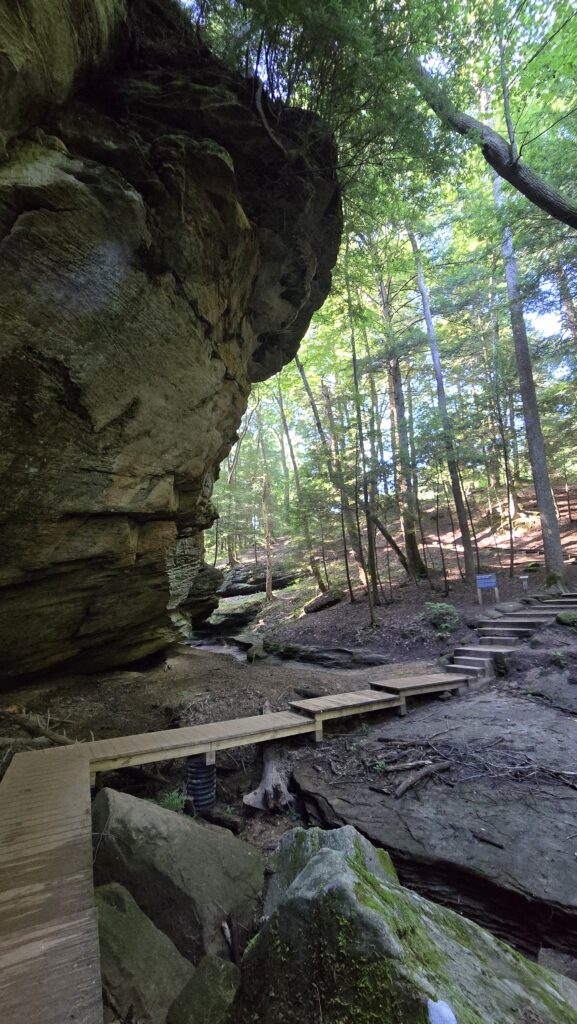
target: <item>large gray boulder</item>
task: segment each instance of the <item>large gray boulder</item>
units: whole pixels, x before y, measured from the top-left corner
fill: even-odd
[[[239,968],[235,964],[217,957],[208,955],[200,963],[194,975],[172,1005],[168,1015],[167,1024],[223,1024],[239,987],[241,976]]]
[[[402,887],[387,873],[374,875],[360,839],[354,855],[338,849],[310,847],[310,858],[287,890],[245,954],[242,965],[242,986],[228,1021],[233,1024],[307,1024],[318,1020],[326,1024],[486,1024],[577,1024],[577,985],[528,961],[482,928]],[[294,834],[293,843],[302,846],[300,835]]]
[[[228,956],[228,950],[221,926],[229,916],[241,936],[250,932],[254,918],[258,915],[260,897],[263,885],[264,865],[259,852],[224,829],[195,821],[149,802],[109,789],[102,789],[95,800],[93,807],[93,826],[95,849],[95,878],[98,885],[116,881],[125,886],[148,917],[172,940],[179,951],[193,962],[197,962],[207,953]]]
[[[141,1024],[165,1024],[168,1009],[196,972],[193,965],[180,954],[169,938],[158,929],[140,909],[130,894],[123,886],[113,883],[97,888],[95,893],[98,918],[102,983],[105,1003],[122,1021],[134,1020]]]

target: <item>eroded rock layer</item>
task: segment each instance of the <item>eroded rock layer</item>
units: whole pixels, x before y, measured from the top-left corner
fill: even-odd
[[[168,0],[59,2],[61,17],[45,20],[40,0],[13,5],[0,0],[0,313],[1,398],[0,645],[8,678],[62,663],[96,669],[129,661],[159,649],[215,606],[220,575],[203,564],[202,531],[214,520],[211,492],[218,465],[230,449],[253,382],[271,375],[293,356],[314,312],[327,295],[341,229],[333,140],[311,115],[268,102],[255,79],[238,79],[200,45],[179,7]]]

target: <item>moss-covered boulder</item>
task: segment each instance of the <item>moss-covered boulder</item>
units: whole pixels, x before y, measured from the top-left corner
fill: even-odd
[[[370,868],[360,836],[354,854],[325,847],[314,851],[248,949],[242,962],[242,985],[228,1021],[239,1024],[305,1024],[322,1019],[324,1024],[454,1024],[577,1024],[577,986],[528,961],[480,927],[406,889],[385,872],[378,877]],[[303,842],[294,834],[295,846]]]
[[[565,625],[577,630],[577,610],[569,610],[560,613],[557,615],[556,620],[560,625]]]
[[[337,829],[325,830],[318,828],[297,828],[286,833],[267,863],[266,872],[267,879],[262,917],[269,918],[285,895],[288,889],[308,863],[313,855],[323,849],[331,849],[342,853],[351,858],[361,857],[367,869],[378,878],[399,880],[389,855],[386,851],[376,848],[352,826],[348,825]]]
[[[105,1003],[121,1020],[133,1020],[143,1024],[165,1024],[167,1012],[176,997],[193,977],[195,970],[192,964],[181,955],[169,938],[158,929],[140,909],[128,891],[120,884],[109,884],[95,890],[98,917],[102,982]]]
[[[240,971],[235,964],[217,957],[208,955],[201,961],[194,975],[170,1008],[166,1024],[222,1024],[225,1020],[240,983]]]

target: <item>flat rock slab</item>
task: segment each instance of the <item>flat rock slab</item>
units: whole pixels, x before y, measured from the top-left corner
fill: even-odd
[[[329,668],[335,668],[350,669],[390,664],[392,660],[390,656],[367,650],[340,648],[327,648],[319,646],[307,646],[293,643],[285,644],[265,637],[263,641],[264,650],[277,658],[310,663]]]
[[[392,792],[405,774],[361,774],[353,768],[337,775],[324,747],[295,765],[294,776],[312,821],[331,828],[352,823],[374,844],[389,850],[403,883],[456,909],[535,956],[542,945],[570,952],[577,944],[577,898],[576,873],[577,791],[544,774],[516,781],[510,772],[466,766],[472,752],[484,747],[483,757],[492,765],[533,762],[555,770],[576,770],[577,724],[572,718],[529,700],[489,693],[439,705],[373,727],[361,753],[364,764],[384,763],[394,750],[412,761],[411,740],[417,749],[428,738],[438,749],[451,750],[457,766],[434,781],[430,779],[396,799]]]

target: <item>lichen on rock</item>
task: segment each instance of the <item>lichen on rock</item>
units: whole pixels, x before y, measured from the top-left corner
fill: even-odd
[[[273,145],[255,105],[255,82],[235,76],[201,45],[177,2],[98,0],[92,18],[84,18],[84,7],[66,2],[61,19],[45,18],[38,0],[17,6],[0,0],[0,93],[4,105],[0,114],[0,368],[4,385],[0,413],[3,506],[0,634],[6,676],[24,675],[59,663],[96,668],[126,663],[161,648],[215,608],[219,577],[204,567],[202,533],[216,517],[210,494],[219,464],[233,445],[252,382],[274,373],[293,356],[314,311],[326,297],[342,227],[331,135],[309,113],[277,107],[274,126],[284,148]],[[42,51],[54,36],[54,62]]]

